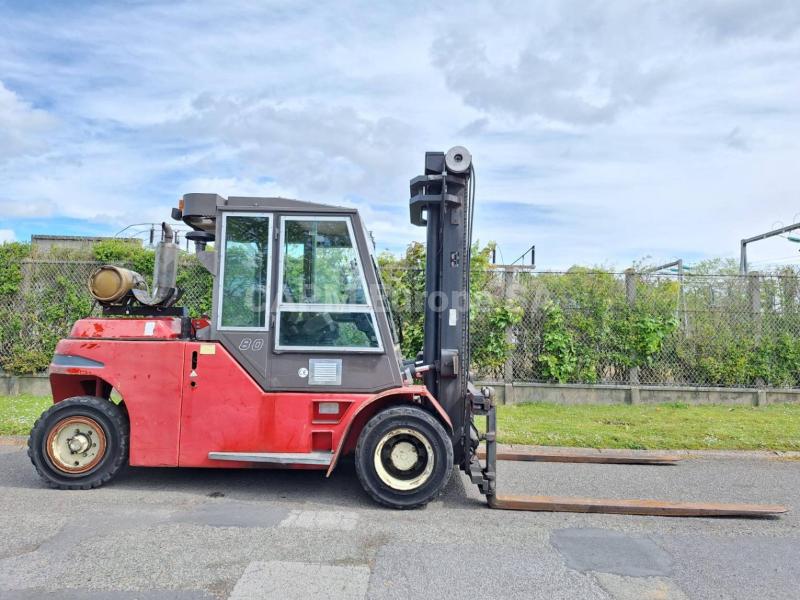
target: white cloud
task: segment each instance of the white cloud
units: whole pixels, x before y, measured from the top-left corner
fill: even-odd
[[[390,116],[370,120],[351,108],[321,103],[305,103],[289,106],[262,98],[242,98],[204,95],[194,99],[190,113],[157,126],[159,130],[175,137],[194,136],[195,141],[219,144],[234,151],[238,171],[256,176],[278,177],[282,183],[302,193],[320,194],[330,198],[345,195],[353,191],[378,192],[387,174],[401,161],[407,164],[414,154],[407,136],[415,127]]]
[[[16,237],[14,231],[10,229],[0,229],[0,244],[8,242],[12,242],[16,240]]]
[[[55,125],[55,120],[45,111],[34,108],[9,89],[0,80],[0,161],[8,160],[29,152],[40,151],[47,147],[45,135]]]
[[[459,31],[437,40],[433,50],[434,63],[442,69],[448,86],[461,95],[467,104],[484,111],[496,111],[517,118],[536,116],[544,120],[577,125],[610,122],[622,111],[647,104],[658,90],[668,81],[669,71],[659,65],[642,65],[623,57],[598,54],[597,48],[584,44],[562,47],[555,52],[547,39],[531,39],[509,65],[490,60],[482,42],[478,38]]]
[[[203,193],[215,193],[225,197],[234,196],[271,197],[294,198],[297,194],[290,188],[285,188],[272,181],[259,181],[234,177],[223,178],[213,177],[203,177],[190,180],[185,183],[186,193],[198,192]]]
[[[535,117],[547,123],[552,121],[579,126],[610,122],[631,111],[649,105],[665,87],[691,81],[705,87],[702,80],[717,75],[705,69],[713,59],[745,59],[725,64],[726,69],[748,68],[757,60],[763,68],[779,56],[796,61],[796,34],[800,24],[800,5],[790,0],[766,1],[746,0],[699,2],[614,3],[580,0],[561,0],[531,3],[524,7],[516,3],[500,3],[491,11],[483,4],[473,5],[463,16],[482,25],[466,32],[454,22],[439,35],[432,45],[432,58],[452,90],[461,96],[465,103],[487,113],[498,113],[516,118]],[[698,93],[729,92],[726,85],[716,89],[699,89]],[[733,77],[723,83],[734,84]]]

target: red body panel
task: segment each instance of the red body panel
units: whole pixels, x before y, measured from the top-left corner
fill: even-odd
[[[108,318],[88,318],[77,321],[73,326],[69,338],[137,339],[179,339],[181,335],[181,320],[173,317],[155,317],[146,319]]]
[[[130,418],[130,465],[174,466],[178,465],[178,454],[180,427],[182,377],[185,344],[179,341],[139,341],[66,339],[59,342],[56,348],[56,354],[87,358],[102,363],[102,367],[75,367],[50,364],[50,377],[54,398],[60,400],[68,396],[88,393],[75,384],[76,380],[100,378],[115,388],[123,398]]]
[[[408,402],[416,401],[430,405],[448,426],[450,420],[424,386],[406,386],[378,394],[265,392],[218,342],[201,342],[176,339],[180,332],[180,319],[88,319],[77,322],[73,329],[74,338],[60,341],[55,354],[97,361],[98,366],[68,366],[53,363],[50,368],[52,389],[55,401],[101,388],[100,379],[115,388],[123,398],[131,423],[130,464],[136,466],[251,467],[249,463],[207,459],[209,452],[258,452],[303,453],[318,451],[335,453],[329,473],[341,453],[353,447],[344,441],[356,421],[361,427],[367,414],[398,396]],[[337,402],[339,414],[325,414],[318,409],[321,402]],[[141,336],[147,322],[156,324],[147,328],[154,333],[147,341],[129,338]],[[128,339],[97,339],[99,335]]]
[[[187,367],[193,352],[198,352],[196,377],[192,377],[190,368],[184,381],[181,444],[179,464],[183,466],[247,466],[242,463],[210,460],[206,457],[210,451],[239,452],[281,452],[304,453],[313,451],[332,451],[339,439],[354,408],[368,400],[371,394],[291,393],[265,393],[219,343],[185,342]],[[340,415],[315,415],[315,402],[334,401],[340,404]],[[213,350],[214,354],[201,354],[202,347],[207,348],[206,352]]]

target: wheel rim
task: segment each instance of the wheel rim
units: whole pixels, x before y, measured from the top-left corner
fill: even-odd
[[[106,446],[106,436],[102,427],[93,419],[83,416],[72,416],[61,420],[51,429],[47,439],[46,446],[47,455],[51,462],[58,470],[70,474],[78,474],[87,472],[96,466],[102,459],[105,454]]]
[[[416,489],[429,480],[434,468],[434,452],[431,444],[423,434],[416,430],[408,428],[396,428],[385,434],[377,444],[374,454],[374,466],[380,480],[389,487],[401,491],[408,491]]]

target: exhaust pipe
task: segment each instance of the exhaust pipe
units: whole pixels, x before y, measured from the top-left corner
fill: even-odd
[[[92,272],[88,284],[91,295],[104,306],[127,306],[131,301],[131,296],[142,305],[151,307],[164,308],[173,306],[178,300],[183,292],[177,287],[177,275],[179,248],[175,241],[175,233],[167,223],[162,223],[162,237],[156,248],[153,276],[153,293],[149,292],[145,279],[139,273],[112,265],[105,265]]]
[[[181,291],[176,287],[178,263],[179,248],[175,241],[175,234],[169,224],[162,222],[162,233],[161,240],[156,247],[153,277],[153,290],[152,294],[145,290],[133,288],[132,293],[137,301],[146,306],[153,306],[168,307],[174,305],[180,297]]]

